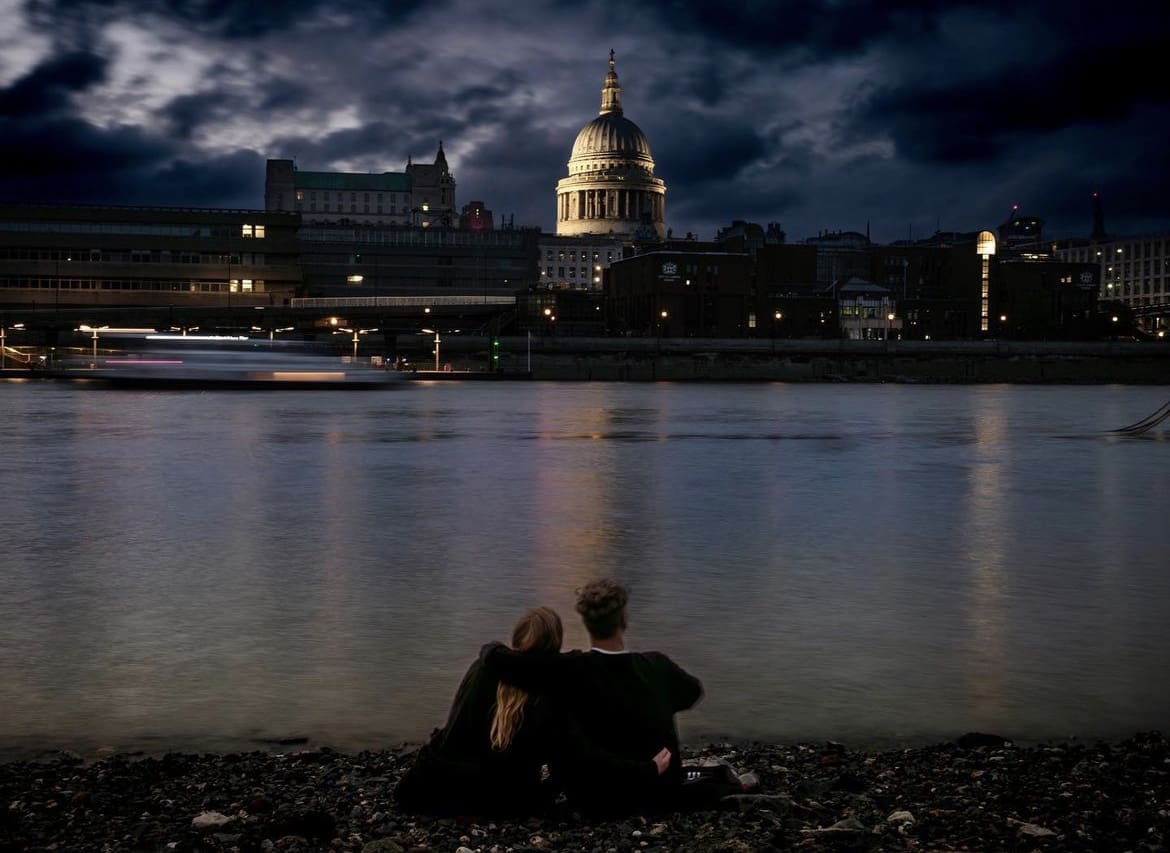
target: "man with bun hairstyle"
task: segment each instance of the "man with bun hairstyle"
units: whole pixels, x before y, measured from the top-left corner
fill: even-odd
[[[559,771],[570,801],[589,811],[610,812],[672,808],[678,801],[683,778],[674,713],[691,708],[702,695],[702,683],[660,652],[632,652],[625,648],[627,589],[614,579],[602,579],[579,589],[576,607],[590,635],[592,649],[561,654],[521,654],[495,642],[483,648],[486,669],[503,682],[537,693],[548,693],[571,712],[584,744],[590,745],[599,758],[593,761],[590,748],[573,750],[574,759]],[[613,762],[599,759],[606,755],[628,760],[627,768],[615,775]]]

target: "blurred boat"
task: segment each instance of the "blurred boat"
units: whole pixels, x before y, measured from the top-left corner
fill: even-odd
[[[250,390],[269,389],[344,390],[382,388],[402,382],[406,377],[400,372],[351,363],[332,356],[250,350],[205,348],[173,349],[145,349],[123,355],[101,357],[89,366],[51,371],[51,378],[123,388],[181,389],[231,389]]]

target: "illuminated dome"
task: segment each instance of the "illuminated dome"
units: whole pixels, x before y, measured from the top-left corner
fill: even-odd
[[[652,168],[653,163],[648,141],[645,135],[636,124],[618,113],[603,113],[584,127],[579,133],[574,144],[570,160],[570,169],[574,162],[585,158],[612,157],[627,157],[644,158]]]
[[[616,72],[614,54],[611,50],[608,70],[602,92],[601,108],[598,116],[583,127],[576,137],[568,164],[568,176],[559,181],[557,187],[557,235],[605,234],[630,235],[650,229],[661,237],[664,233],[664,182],[653,175],[654,163],[647,137],[634,122],[624,117],[621,102],[621,91]]]

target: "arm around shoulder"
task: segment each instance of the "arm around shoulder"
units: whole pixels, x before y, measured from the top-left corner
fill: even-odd
[[[481,658],[488,673],[499,680],[528,691],[540,692],[556,688],[565,674],[571,655],[555,653],[519,652],[499,643],[489,643],[481,650]]]

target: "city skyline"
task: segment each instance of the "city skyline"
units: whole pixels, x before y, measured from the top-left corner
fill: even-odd
[[[309,0],[282,4],[259,17],[255,6],[224,0],[87,0],[0,0],[0,200],[262,208],[265,159],[288,156],[308,170],[401,171],[409,157],[428,161],[441,138],[458,185],[457,205],[476,199],[516,223],[555,231],[555,190],[578,130],[594,118],[610,48],[616,51],[626,115],[644,130],[667,190],[666,223],[677,237],[691,231],[706,239],[734,219],[781,223],[794,241],[828,230],[867,230],[880,242],[998,225],[1016,203],[1022,214],[1045,218],[1049,237],[1088,235],[1092,222],[1092,192],[1101,192],[1110,233],[1133,234],[1170,228],[1165,142],[1170,136],[1170,98],[1154,68],[1170,40],[1170,10],[1162,3],[947,4],[748,3],[729,10],[653,1],[631,8],[607,0],[587,4],[355,3],[343,8]]]

